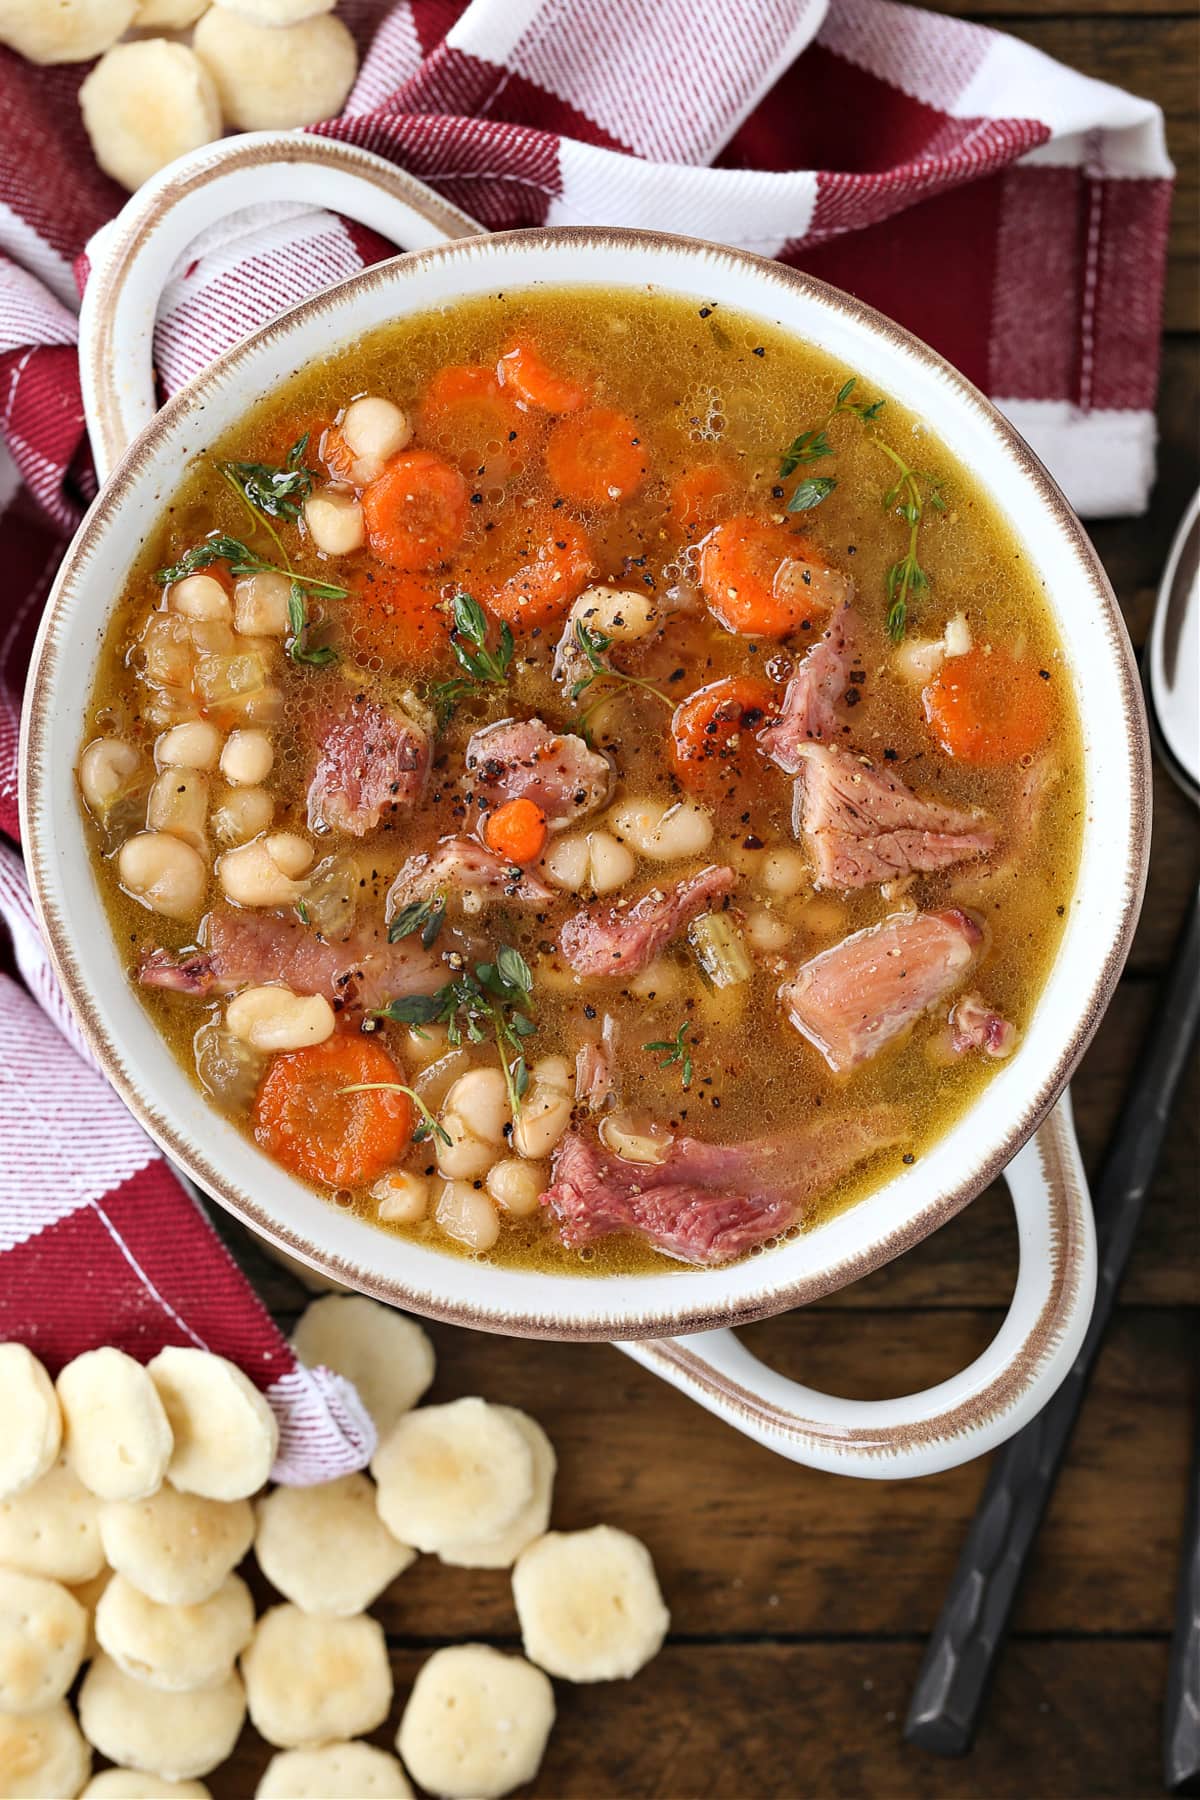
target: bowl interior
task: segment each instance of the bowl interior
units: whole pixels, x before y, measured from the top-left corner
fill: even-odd
[[[762,1316],[842,1286],[921,1238],[980,1190],[1029,1134],[1064,1084],[1106,1006],[1126,952],[1142,890],[1148,819],[1146,742],[1140,692],[1119,611],[1084,533],[1033,454],[967,382],[909,335],[835,290],[748,255],[656,234],[562,230],[465,240],[367,270],[252,336],[172,400],[132,449],[90,512],[59,574],[39,639],[26,702],[22,798],[29,863],[52,954],[105,1070],[149,1131],[201,1185],[283,1249],[349,1283],[414,1310],[492,1329],[570,1337],[658,1336]],[[393,318],[488,292],[573,283],[662,290],[728,306],[808,338],[923,418],[985,486],[1014,528],[1044,586],[1071,661],[1086,758],[1086,820],[1079,880],[1060,949],[1034,1020],[1018,1051],[963,1118],[923,1158],[842,1214],[784,1246],[726,1269],[583,1278],[494,1267],[397,1240],[338,1210],[291,1179],[209,1106],[169,1055],[132,990],[95,898],[85,836],[70,775],[109,603],[190,460],[297,369]]]

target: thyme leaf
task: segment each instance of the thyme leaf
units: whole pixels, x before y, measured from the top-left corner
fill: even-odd
[[[331,645],[311,645],[309,637],[311,626],[305,594],[298,582],[293,580],[289,596],[288,608],[291,633],[287,643],[287,652],[292,661],[300,665],[322,667],[338,661],[338,653]]]
[[[890,566],[885,579],[888,606],[887,631],[894,642],[901,642],[907,629],[910,599],[930,588],[930,578],[917,557],[919,531],[927,507],[936,512],[946,511],[940,478],[911,467],[902,456],[881,440],[875,439],[877,448],[888,457],[899,472],[896,481],[883,495],[882,504],[885,512],[898,511],[910,529],[905,555]]]
[[[513,1117],[517,1117],[530,1080],[523,1041],[536,1034],[537,1025],[530,1015],[533,978],[527,962],[515,948],[505,944],[498,949],[494,962],[478,963],[473,972],[464,972],[432,995],[400,996],[368,1014],[369,1019],[383,1019],[415,1026],[432,1023],[445,1024],[450,1045],[457,1047],[465,1040],[479,1044],[492,1035],[497,1045]]]
[[[609,635],[590,627],[581,619],[576,621],[574,631],[575,640],[589,667],[589,673],[576,680],[570,689],[569,698],[573,704],[599,679],[607,678],[648,693],[672,710],[675,703],[651,683],[617,668],[605,659],[614,641]],[[578,717],[576,722],[585,740],[590,744],[590,718],[601,702],[597,701]]]
[[[791,513],[809,510],[816,507],[834,491],[838,485],[835,477],[813,476],[798,484],[789,499],[786,510]]]
[[[388,927],[388,943],[394,943],[420,931],[421,941],[426,950],[432,948],[446,916],[446,904],[443,896],[438,894],[428,899],[410,903],[401,909]]]
[[[662,1070],[677,1064],[681,1065],[681,1084],[684,1090],[688,1090],[692,1084],[694,1069],[691,1047],[685,1042],[686,1035],[691,1028],[691,1021],[684,1021],[674,1039],[650,1041],[642,1045],[643,1050],[653,1053],[663,1053],[657,1065]]]
[[[174,564],[156,571],[155,579],[165,584],[172,584],[219,561],[226,561],[229,565],[231,574],[237,577],[263,572],[279,573],[314,597],[332,599],[347,598],[348,589],[299,574],[290,568],[261,558],[242,541],[225,534],[215,534],[187,550]]]
[[[227,461],[217,464],[222,473],[239,487],[248,503],[254,510],[271,518],[295,522],[299,519],[303,503],[313,491],[315,474],[303,464],[310,434],[306,432],[289,448],[282,468],[254,462]]]
[[[451,606],[453,625],[451,648],[464,674],[433,686],[430,692],[440,730],[445,728],[460,701],[473,693],[476,684],[502,683],[507,680],[515,648],[514,636],[507,622],[501,624],[497,649],[489,649],[487,643],[489,627],[488,617],[477,601],[467,593],[461,592],[454,596]]]

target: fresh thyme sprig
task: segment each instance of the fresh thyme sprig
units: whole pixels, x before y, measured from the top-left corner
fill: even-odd
[[[424,948],[431,949],[440,931],[446,916],[446,900],[440,892],[428,899],[413,902],[403,907],[388,926],[388,943],[396,943],[418,931]]]
[[[887,513],[897,508],[909,527],[908,547],[904,557],[890,566],[885,580],[888,603],[887,629],[893,641],[899,643],[906,633],[909,597],[928,590],[931,580],[917,558],[918,535],[926,506],[937,512],[946,511],[940,478],[910,467],[901,455],[881,440],[875,439],[876,447],[889,458],[899,472],[897,479],[883,496],[882,505]]]
[[[901,455],[879,437],[872,435],[870,440],[898,469],[897,479],[881,498],[884,511],[898,510],[910,529],[906,554],[889,567],[885,580],[888,607],[887,630],[894,643],[902,641],[907,627],[910,598],[928,589],[931,580],[917,557],[918,534],[926,507],[939,512],[946,511],[939,478],[910,466]],[[883,398],[866,404],[851,399],[857,380],[851,377],[840,389],[831,408],[820,424],[797,437],[783,453],[778,469],[784,479],[799,467],[835,454],[825,429],[838,413],[851,413],[867,424],[878,418],[885,405]],[[789,512],[806,511],[818,505],[837,487],[836,477],[810,476],[796,486],[786,506]]]
[[[283,467],[275,467],[261,463],[230,461],[219,462],[217,466],[224,477],[238,487],[253,510],[272,518],[295,522],[299,519],[303,503],[313,491],[315,474],[303,464],[310,434],[306,432],[288,449]]]
[[[621,670],[604,660],[614,641],[612,637],[588,625],[582,620],[577,620],[574,629],[575,640],[589,667],[589,672],[575,681],[569,692],[569,699],[573,704],[598,680],[608,679],[645,691],[673,711],[674,702],[650,682]],[[578,717],[576,722],[585,740],[590,743],[590,719],[603,700],[597,700]]]
[[[389,1082],[354,1083],[337,1090],[339,1095],[373,1091],[397,1092],[408,1096],[417,1109],[420,1117],[413,1135],[413,1142],[421,1142],[432,1135],[448,1146],[453,1142],[450,1135],[433,1115],[419,1094],[412,1088],[402,1084]]]
[[[658,1064],[661,1070],[677,1064],[681,1064],[681,1083],[684,1090],[689,1090],[693,1080],[694,1068],[691,1048],[685,1041],[686,1035],[691,1028],[691,1021],[685,1021],[673,1039],[650,1041],[642,1045],[643,1050],[654,1053],[663,1053]]]
[[[433,686],[430,694],[441,729],[448,723],[459,701],[473,693],[477,684],[502,683],[507,680],[515,648],[513,633],[507,622],[501,623],[498,646],[494,651],[487,647],[488,619],[479,603],[470,595],[460,592],[452,601],[453,632],[450,645],[464,674]]]
[[[299,574],[287,566],[273,563],[261,558],[242,541],[225,534],[215,534],[191,548],[175,563],[156,572],[155,579],[165,584],[174,583],[219,561],[227,561],[234,577],[264,572],[279,573],[311,595],[318,598],[339,599],[347,597],[348,589]]]
[[[477,963],[474,972],[465,972],[433,994],[401,996],[367,1016],[415,1026],[433,1023],[445,1024],[450,1045],[458,1047],[464,1040],[480,1044],[490,1033],[496,1041],[514,1119],[531,1080],[522,1044],[538,1030],[528,1011],[532,998],[532,974],[524,958],[511,945],[500,946],[494,963]]]
[[[287,653],[294,663],[317,667],[326,666],[339,660],[337,651],[330,645],[312,645],[308,639],[311,626],[305,594],[298,582],[293,579],[289,596],[288,611],[291,634],[287,643]]]
[[[856,386],[856,378],[850,377],[838,392],[831,407],[819,424],[796,437],[780,456],[779,473],[781,480],[791,476],[799,467],[835,454],[827,435],[827,428],[835,417],[841,414],[852,414],[865,423],[876,419],[886,405],[883,398],[867,403],[855,401],[851,397]],[[822,502],[837,486],[836,477],[811,477],[797,486],[788,502],[787,511],[794,512],[809,510]]]

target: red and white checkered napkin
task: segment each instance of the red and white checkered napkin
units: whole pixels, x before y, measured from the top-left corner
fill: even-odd
[[[989,393],[1031,440],[1084,514],[1142,511],[1153,474],[1153,412],[1171,175],[1158,108],[1065,69],[1025,45],[987,29],[877,0],[342,0],[365,59],[344,116],[316,129],[392,158],[493,230],[544,223],[613,224],[676,230],[775,255],[856,293],[928,339]],[[364,1461],[369,1427],[342,1389],[303,1373],[196,1208],[89,1063],[37,941],[19,863],[11,853],[0,862],[0,899],[27,987],[0,985],[0,1336],[26,1339],[54,1365],[93,1342],[116,1341],[150,1353],[164,1342],[201,1342],[238,1360],[272,1396],[283,1424],[282,1478],[316,1480]],[[64,541],[91,489],[75,360],[75,259],[125,197],[98,172],[77,119],[79,68],[37,69],[0,50],[0,431],[0,534],[5,580],[0,627],[0,828],[16,837],[16,728],[28,648]],[[375,235],[299,204],[235,216],[194,246],[163,298],[155,359],[168,389],[283,307],[389,252]]]

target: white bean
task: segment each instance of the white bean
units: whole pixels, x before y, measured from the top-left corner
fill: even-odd
[[[257,786],[265,781],[271,770],[274,760],[274,752],[270,736],[260,728],[234,729],[226,742],[220,757],[221,772],[231,785],[245,787]]]
[[[232,617],[232,606],[229,594],[223,584],[214,576],[201,573],[185,577],[168,588],[167,603],[170,610],[188,618],[199,621],[229,621]]]
[[[290,627],[289,605],[291,585],[284,574],[274,571],[262,571],[237,580],[234,589],[234,622],[239,633],[277,637],[286,635]]]
[[[541,867],[548,880],[556,886],[569,892],[578,892],[584,888],[588,879],[590,857],[587,837],[583,832],[553,839],[546,851]]]
[[[166,768],[159,773],[151,786],[147,801],[146,825],[151,830],[171,833],[202,853],[207,852],[208,844],[206,828],[210,782],[205,774],[194,768]]]
[[[216,765],[221,749],[221,734],[215,725],[206,720],[196,719],[176,725],[160,735],[156,742],[154,752],[156,763],[160,768],[181,767],[210,772]]]
[[[283,985],[265,985],[245,989],[230,1000],[226,1010],[226,1025],[233,1035],[260,1051],[270,1053],[296,1050],[323,1042],[333,1034],[336,1020],[331,1003],[322,995],[298,995]]]
[[[268,828],[274,815],[274,799],[267,790],[259,788],[246,788],[227,791],[212,812],[210,823],[220,843],[239,844],[257,836]]]
[[[640,854],[653,860],[666,862],[700,854],[708,848],[713,836],[713,821],[708,811],[694,801],[684,800],[668,807],[658,801],[643,800],[626,803],[614,809],[608,818],[616,837]]]
[[[495,1206],[488,1196],[471,1185],[468,1180],[446,1180],[439,1196],[435,1211],[436,1223],[446,1235],[476,1252],[485,1252],[496,1244],[500,1228]]]
[[[405,1171],[396,1171],[383,1176],[372,1186],[371,1193],[376,1202],[376,1215],[382,1222],[403,1224],[415,1224],[426,1216],[429,1198],[429,1182],[425,1177]]]
[[[533,1065],[529,1087],[521,1103],[520,1111],[513,1125],[512,1146],[522,1158],[531,1159],[545,1158],[558,1142],[569,1124],[574,1102],[573,1076],[565,1057],[546,1057]]]
[[[636,865],[634,854],[607,831],[597,830],[586,835],[589,860],[589,885],[596,894],[603,895],[619,889],[633,875]]]
[[[315,547],[326,555],[341,556],[360,548],[365,540],[365,529],[361,507],[352,494],[336,489],[325,489],[310,496],[304,506],[304,518]]]
[[[377,396],[363,396],[353,401],[347,408],[340,424],[341,435],[355,458],[368,460],[380,466],[408,444],[412,437],[412,427],[405,413],[391,401]]]
[[[640,999],[661,1001],[675,998],[682,990],[682,975],[678,964],[660,958],[653,962],[628,982],[629,991]]]
[[[503,1145],[511,1115],[503,1072],[497,1068],[477,1068],[468,1070],[453,1083],[446,1095],[439,1121],[451,1141],[447,1145],[439,1136],[436,1149],[437,1166],[446,1176],[471,1179],[485,1174],[495,1160],[498,1148]]]
[[[592,631],[598,631],[615,642],[635,641],[646,637],[662,610],[661,603],[652,595],[640,589],[623,589],[609,585],[599,584],[585,590],[573,604],[570,614],[574,620],[583,622]]]
[[[487,1176],[486,1189],[500,1207],[512,1217],[528,1217],[536,1212],[541,1195],[549,1185],[547,1173],[544,1165],[515,1158],[506,1158],[494,1164]]]
[[[227,898],[243,906],[274,907],[293,905],[305,893],[305,884],[297,879],[312,863],[313,849],[305,840],[291,833],[282,832],[255,838],[239,847],[226,851],[218,860],[216,868],[219,881]]]
[[[753,908],[747,912],[744,926],[746,938],[753,950],[766,954],[776,953],[784,949],[793,937],[792,929],[780,918],[765,908]]]
[[[627,1114],[609,1114],[602,1119],[599,1128],[599,1137],[606,1147],[623,1160],[635,1163],[657,1165],[665,1161],[673,1140],[671,1134],[660,1126],[652,1128],[637,1122]]]
[[[195,917],[202,909],[207,883],[207,867],[199,852],[181,839],[166,833],[147,831],[130,838],[122,847],[117,858],[118,877],[125,892],[151,910],[170,918],[186,921]]]
[[[139,771],[142,759],[136,748],[117,737],[104,737],[94,741],[85,748],[80,759],[79,778],[84,800],[93,816],[102,821],[115,803],[128,790]]]
[[[779,848],[769,852],[764,859],[761,872],[762,883],[767,892],[777,898],[789,898],[807,889],[811,884],[810,872],[805,857],[798,851],[787,848]]]

